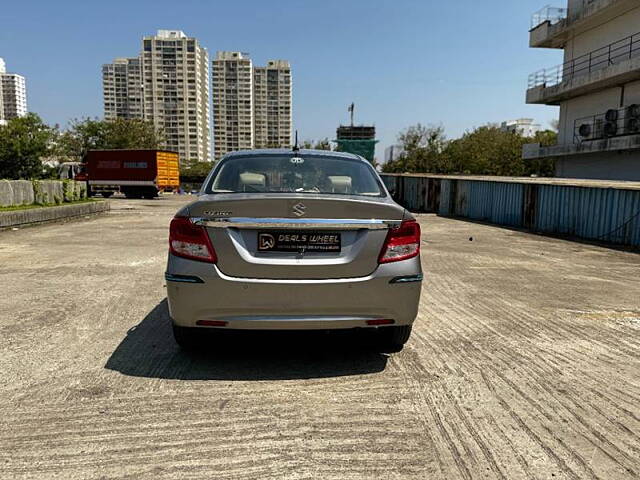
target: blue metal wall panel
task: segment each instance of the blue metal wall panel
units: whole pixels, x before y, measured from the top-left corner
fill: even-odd
[[[468,217],[469,207],[470,201],[471,203],[470,192],[471,188],[470,183],[472,182],[461,180],[456,180],[455,199],[455,207],[454,214],[457,216]]]
[[[540,232],[564,234],[589,239],[627,245],[640,245],[640,191],[628,190],[547,185],[539,186],[537,214],[535,228]]]
[[[386,175],[381,175],[382,180],[386,187],[388,191],[397,191],[396,185],[397,183],[397,179],[401,177]]]
[[[421,177],[405,177],[405,190],[404,194],[405,200],[405,207],[411,210],[417,210],[421,209],[420,201],[421,193],[420,183]]]
[[[512,226],[522,226],[523,198],[523,184],[481,181],[458,181],[458,185],[456,205],[456,215],[489,222]]]
[[[450,215],[449,206],[450,208],[450,203],[451,185],[452,181],[444,179],[441,182],[440,200],[440,204],[438,210],[438,214],[441,215],[446,216]]]
[[[493,206],[490,222],[511,226],[523,226],[523,214],[524,188],[523,184],[511,183],[502,183],[492,182],[494,185]]]
[[[493,207],[492,202],[492,190],[491,185],[486,182],[471,182],[471,188],[470,190],[471,200],[468,213],[469,218],[484,221],[491,221]]]

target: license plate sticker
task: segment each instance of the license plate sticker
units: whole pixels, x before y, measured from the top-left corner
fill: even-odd
[[[341,234],[333,232],[276,231],[270,231],[268,232],[258,232],[258,251],[289,252],[340,252],[341,248]]]

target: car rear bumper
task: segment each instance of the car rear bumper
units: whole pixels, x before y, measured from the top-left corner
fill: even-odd
[[[226,322],[226,326],[209,328],[245,329],[337,329],[371,327],[366,321],[384,319],[392,319],[395,325],[411,325],[417,314],[421,288],[422,276],[419,257],[399,262],[380,265],[370,276],[356,278],[319,280],[288,280],[254,279],[230,277],[221,272],[215,265],[184,259],[170,254],[167,269],[167,294],[170,314],[174,324],[184,327],[197,327],[198,321],[209,320]]]

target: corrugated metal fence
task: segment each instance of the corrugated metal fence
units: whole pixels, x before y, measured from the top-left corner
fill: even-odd
[[[382,179],[397,201],[412,211],[431,212],[446,216],[457,216],[506,226],[522,228],[541,233],[566,235],[616,244],[640,247],[640,185],[623,182],[609,182],[572,180],[470,177],[430,175],[395,175],[383,174]]]

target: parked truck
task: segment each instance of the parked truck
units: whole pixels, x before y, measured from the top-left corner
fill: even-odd
[[[179,163],[178,154],[174,152],[158,150],[90,150],[85,156],[83,162],[85,166],[89,196],[99,194],[107,198],[117,192],[121,192],[128,198],[154,198],[162,191],[171,191],[179,188]]]

